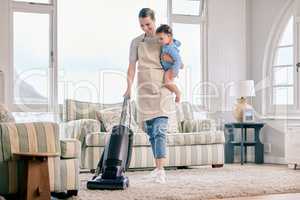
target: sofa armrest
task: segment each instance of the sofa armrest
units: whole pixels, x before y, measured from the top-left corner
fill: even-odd
[[[74,139],[62,139],[61,141],[60,139],[61,149],[61,157],[66,159],[75,158],[80,158],[81,148],[80,142],[78,140]]]
[[[49,122],[34,122],[30,123],[0,123],[0,162],[4,161],[13,160],[13,153],[51,153],[60,154],[59,133],[59,129],[58,124]]]
[[[192,119],[190,120],[184,120],[180,122],[180,132],[183,133],[201,132],[204,131],[216,131],[216,127],[215,120],[209,119]]]
[[[66,122],[64,122],[60,124],[61,137],[66,138],[71,138],[79,140],[82,144],[83,145],[84,145],[85,139],[88,134],[95,132],[99,132],[101,128],[101,124],[98,120],[90,119],[79,119],[81,120],[77,120]]]

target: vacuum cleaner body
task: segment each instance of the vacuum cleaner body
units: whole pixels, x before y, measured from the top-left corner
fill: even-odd
[[[128,127],[124,125],[124,113],[126,110],[124,108],[126,105],[126,101],[124,100],[123,108],[121,119],[120,125],[114,126],[108,143],[105,148],[101,158],[99,162],[98,167],[96,171],[96,175],[92,180],[88,181],[87,186],[88,189],[126,189],[129,185],[129,179],[125,176],[125,172],[128,168],[130,163],[131,155],[132,148],[133,134],[132,130]]]

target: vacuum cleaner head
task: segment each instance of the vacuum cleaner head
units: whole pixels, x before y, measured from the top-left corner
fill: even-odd
[[[124,176],[117,177],[114,179],[103,179],[100,174],[100,176],[99,176],[92,180],[88,181],[87,186],[88,189],[107,190],[123,190],[129,187],[129,181],[128,177]]]

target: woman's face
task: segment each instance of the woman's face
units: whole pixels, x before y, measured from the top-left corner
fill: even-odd
[[[154,21],[149,17],[145,17],[143,18],[139,18],[140,26],[143,31],[147,34],[151,34],[155,33],[155,21]]]

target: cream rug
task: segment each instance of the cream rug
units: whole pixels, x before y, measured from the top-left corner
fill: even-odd
[[[238,197],[282,193],[289,193],[300,192],[300,170],[292,170],[283,165],[261,165],[247,164],[243,166],[236,164],[232,165],[226,165],[222,168],[214,169],[210,167],[203,167],[180,170],[167,170],[167,175],[168,179],[167,184],[156,184],[149,180],[145,180],[144,176],[150,172],[146,171],[127,172],[130,180],[130,187],[124,191],[90,191],[86,189],[86,181],[91,178],[92,174],[81,174],[81,189],[78,197],[72,199],[89,200],[151,200],[155,199],[166,200],[197,200],[217,198]]]

